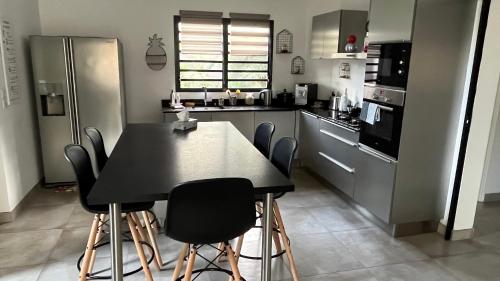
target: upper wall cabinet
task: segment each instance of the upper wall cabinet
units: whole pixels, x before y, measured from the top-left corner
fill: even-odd
[[[414,17],[415,7],[415,0],[371,0],[370,8],[368,40],[371,43],[393,42],[406,41],[411,41],[412,35]]]
[[[311,58],[316,59],[353,58],[361,58],[363,50],[366,33],[366,25],[368,16],[368,12],[364,11],[344,10],[341,10],[315,16],[313,17],[311,43]],[[356,36],[355,51],[349,52],[345,50],[350,35]]]

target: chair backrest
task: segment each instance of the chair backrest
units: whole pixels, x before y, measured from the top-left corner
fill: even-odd
[[[270,149],[272,137],[275,130],[275,127],[273,123],[269,122],[266,122],[259,124],[256,129],[254,139],[254,146],[267,158],[269,158],[270,153]]]
[[[92,167],[91,160],[89,155],[87,151],[83,146],[74,144],[70,144],[65,147],[64,151],[66,159],[70,162],[72,166],[76,176],[78,185],[79,196],[81,204],[86,210],[91,211],[87,202],[87,197],[93,186],[96,180]]]
[[[229,241],[245,233],[255,225],[256,215],[253,183],[249,180],[242,178],[217,178],[188,182],[175,187],[169,195],[165,225],[165,232],[167,236],[178,241],[194,244],[209,244]]]
[[[108,159],[108,157],[105,151],[104,142],[102,135],[99,130],[93,127],[85,127],[84,131],[87,137],[90,141],[92,145],[95,154],[97,165],[98,171],[101,172]]]
[[[277,167],[282,173],[288,177],[291,175],[292,164],[297,147],[297,141],[292,137],[283,137],[275,144],[272,156],[271,157],[271,161],[275,167]]]

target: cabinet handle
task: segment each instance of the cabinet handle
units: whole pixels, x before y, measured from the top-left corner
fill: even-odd
[[[391,164],[397,161],[395,161],[384,156],[379,154],[379,153],[372,151],[371,150],[364,147],[365,146],[360,145],[359,148],[360,151],[371,156],[383,161],[389,164]]]
[[[342,142],[350,146],[354,147],[358,147],[358,144],[357,144],[342,137],[336,135],[324,130],[320,130],[321,133],[326,135],[337,140]]]
[[[320,156],[321,156],[327,160],[331,162],[345,170],[349,173],[353,174],[355,173],[355,169],[351,168],[336,160],[322,152],[318,152]]]
[[[346,127],[342,126],[330,121],[327,120],[329,119],[322,119],[323,121],[327,123],[335,126],[348,131],[353,133],[357,133],[358,132],[352,129],[350,129]]]

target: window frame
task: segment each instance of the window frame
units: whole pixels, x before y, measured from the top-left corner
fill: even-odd
[[[268,61],[233,61],[229,62],[229,41],[228,27],[231,21],[231,18],[222,18],[223,30],[223,49],[222,70],[188,70],[191,72],[222,72],[222,88],[207,88],[207,92],[222,92],[228,89],[235,92],[236,88],[228,88],[229,81],[267,81],[267,89],[272,89],[273,56],[274,42],[274,21],[269,19],[269,27],[270,31],[269,40],[268,57]],[[218,61],[180,60],[179,39],[179,24],[181,20],[181,16],[175,14],[174,19],[174,39],[175,73],[175,88],[177,92],[199,92],[203,91],[203,88],[182,88],[181,85],[180,72],[180,62],[195,62],[222,63]],[[264,64],[268,65],[267,72],[268,79],[228,79],[228,72],[238,73],[265,72],[267,71],[228,70],[229,63],[239,63]],[[238,88],[242,92],[257,92],[262,90],[264,88]],[[184,81],[212,81],[205,79],[184,79]],[[221,81],[217,79],[216,81]]]

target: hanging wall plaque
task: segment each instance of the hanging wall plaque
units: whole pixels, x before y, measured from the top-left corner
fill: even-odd
[[[296,57],[292,59],[291,66],[291,74],[304,74],[305,72],[305,60],[300,56],[296,56]]]
[[[148,45],[149,47],[146,53],[146,62],[150,69],[155,70],[160,70],[164,68],[167,62],[167,58],[166,53],[163,47],[165,45],[162,41],[163,38],[158,37],[158,34],[154,34],[153,37],[149,37],[149,41]]]
[[[276,41],[276,53],[280,54],[293,53],[293,35],[289,30],[285,29],[283,30],[277,34]]]

